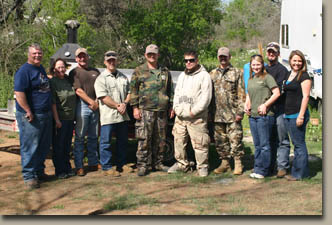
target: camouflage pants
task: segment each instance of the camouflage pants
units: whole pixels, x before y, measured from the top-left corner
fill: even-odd
[[[158,165],[162,164],[163,160],[163,154],[165,150],[166,145],[167,123],[167,112],[165,111],[154,112],[140,109],[142,114],[142,118],[140,121],[136,121],[135,126],[135,134],[138,141],[138,148],[136,153],[137,161],[137,167],[151,168]]]
[[[214,135],[216,150],[220,157],[220,159],[229,159],[232,157],[242,157],[244,154],[242,141],[243,135],[243,131],[241,122],[234,122],[232,123],[215,123],[214,126]]]
[[[172,132],[174,138],[175,158],[179,164],[184,169],[189,167],[189,162],[187,157],[186,148],[188,142],[189,136],[195,153],[195,157],[197,164],[197,169],[199,168],[208,167],[208,155],[210,139],[208,132],[207,125],[207,121],[202,119],[203,118],[188,120],[182,120],[176,117],[174,126]]]

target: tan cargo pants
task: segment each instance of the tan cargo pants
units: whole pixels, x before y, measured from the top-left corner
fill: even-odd
[[[206,167],[208,169],[208,157],[210,138],[208,134],[207,121],[201,118],[189,120],[183,120],[176,117],[174,126],[172,132],[174,138],[175,158],[183,169],[189,168],[189,162],[187,158],[186,147],[187,146],[189,137],[190,137],[191,141],[195,154],[197,165],[197,169]]]

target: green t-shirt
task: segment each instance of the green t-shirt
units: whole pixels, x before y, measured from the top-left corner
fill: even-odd
[[[249,79],[248,84],[248,93],[250,98],[251,104],[251,115],[252,117],[256,117],[260,116],[258,113],[258,107],[262,104],[264,103],[271,97],[272,93],[272,88],[277,87],[277,84],[275,80],[271,75],[267,74],[264,78],[255,76],[251,79]],[[269,109],[268,107],[267,115],[273,116],[274,114],[270,107]]]
[[[56,106],[60,121],[61,120],[74,120],[75,116],[76,102],[77,97],[76,96],[75,91],[71,83],[67,78],[61,79],[57,77],[53,77],[51,80],[52,100],[53,104],[56,104]]]

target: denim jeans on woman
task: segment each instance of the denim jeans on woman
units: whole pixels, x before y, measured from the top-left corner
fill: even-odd
[[[45,167],[44,162],[48,153],[49,153],[52,137],[52,113],[51,111],[44,113],[35,113],[34,118],[30,123],[25,116],[27,113],[18,111],[16,113],[16,119],[18,123],[19,132],[20,140],[20,149],[22,169],[23,178],[25,182],[35,179],[44,174]]]
[[[128,140],[128,126],[126,121],[122,122],[113,124],[109,124],[101,126],[100,139],[100,162],[102,166],[102,170],[108,171],[107,170],[111,169],[112,165],[112,151],[111,147],[112,137],[112,133],[115,132],[116,136],[116,160],[115,162],[118,170],[122,168],[126,163],[127,148]]]
[[[76,169],[83,168],[84,150],[84,143],[85,137],[87,134],[87,150],[88,166],[94,166],[98,164],[98,132],[99,114],[99,110],[93,111],[88,106],[83,100],[79,100],[77,105],[76,112],[75,140],[74,149],[73,154],[74,152],[74,160]]]
[[[309,119],[309,115],[305,115],[304,121],[302,126],[298,127],[296,125],[296,118],[293,119],[285,118],[285,121],[286,127],[290,135],[292,142],[294,146],[294,158],[292,163],[291,174],[294,178],[300,179],[305,178],[309,176],[308,154],[308,152],[305,140],[306,125],[307,125]]]
[[[272,130],[273,125],[275,120],[274,116],[260,116],[258,117],[249,117],[250,128],[255,148],[254,159],[254,173],[259,174],[265,176],[269,175],[269,169],[271,161],[271,153],[270,138]]]
[[[67,174],[71,172],[70,155],[74,125],[74,121],[72,120],[61,120],[61,124],[62,124],[61,128],[55,128],[53,134],[53,158],[52,156],[56,176],[60,175],[61,174]]]

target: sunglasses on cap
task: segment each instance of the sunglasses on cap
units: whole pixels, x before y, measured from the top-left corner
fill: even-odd
[[[111,57],[112,56],[116,57],[117,55],[114,53],[108,53],[104,55],[107,57]]]
[[[258,54],[255,54],[250,57],[252,58],[259,57],[263,58],[262,55]]]
[[[271,43],[266,46],[268,47],[272,47],[279,48],[279,46],[275,45],[277,44]]]
[[[190,58],[192,59],[184,59],[183,62],[186,63],[190,62],[191,63],[195,62],[197,60],[194,58]]]

